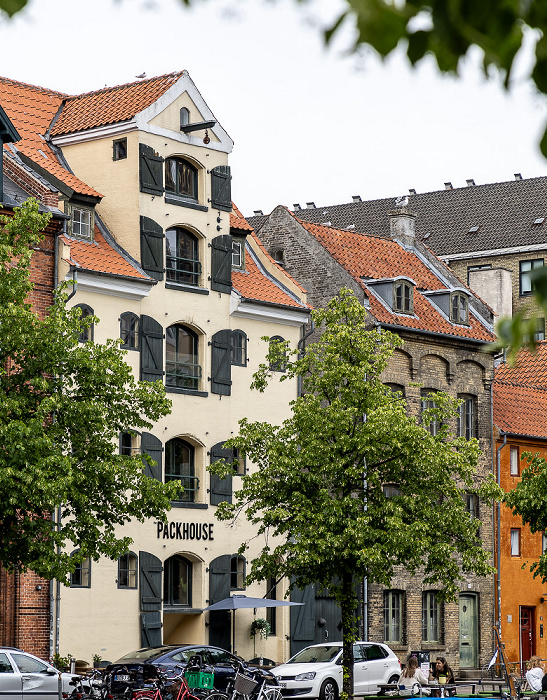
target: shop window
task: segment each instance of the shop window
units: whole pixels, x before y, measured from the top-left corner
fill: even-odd
[[[190,163],[184,159],[177,157],[172,157],[165,160],[165,192],[198,201],[198,170]]]
[[[139,346],[139,318],[135,313],[127,312],[120,315],[120,328],[121,348],[134,350],[138,350]]]
[[[124,159],[127,159],[127,138],[115,140],[113,142],[113,160],[116,161]]]
[[[175,227],[166,230],[166,277],[167,281],[197,286],[199,283],[201,272],[201,263],[199,259],[199,243],[197,238],[191,232],[179,227]]]
[[[440,642],[440,637],[441,608],[436,597],[436,591],[424,591],[422,594],[422,640],[428,642]]]
[[[79,342],[84,343],[89,341],[93,341],[94,337],[94,325],[91,321],[91,323],[86,323],[82,328],[78,338]],[[92,308],[85,304],[80,304],[74,307],[80,310],[80,319],[82,320],[94,316],[94,312]]]
[[[137,555],[132,552],[128,552],[120,556],[118,560],[118,588],[123,589],[137,589],[137,566],[138,560]]]
[[[70,587],[75,588],[90,588],[91,565],[91,561],[89,557],[86,557],[76,564],[74,570],[70,575]],[[79,552],[79,550],[75,550],[70,557],[75,557]]]
[[[532,278],[532,274],[534,270],[542,268],[544,264],[543,259],[538,259],[534,260],[528,260],[520,261],[519,266],[519,284],[520,296],[529,295],[533,292]]]
[[[521,553],[521,532],[520,528],[512,528],[510,532],[510,536],[511,556],[520,557]]]
[[[520,476],[519,463],[519,450],[518,446],[510,446],[510,474],[513,476]]]
[[[242,330],[234,330],[231,334],[231,365],[246,366],[247,362],[247,336]]]
[[[391,643],[398,644],[402,643],[402,632],[403,592],[395,590],[384,591],[384,641]]]
[[[199,362],[199,343],[198,336],[195,332],[184,326],[177,324],[166,328],[166,386],[181,389],[197,390],[199,388],[202,372]]]
[[[458,408],[457,423],[457,436],[464,437],[468,440],[477,436],[476,425],[476,397],[462,394],[457,396],[462,402]]]
[[[167,442],[165,446],[165,482],[174,481],[179,481],[183,487],[184,491],[181,491],[177,500],[180,502],[195,502],[197,493],[199,488],[199,480],[195,473],[195,451],[193,446],[187,442],[179,438],[175,438]]]
[[[393,310],[402,313],[409,314],[413,314],[413,286],[407,282],[395,282],[393,290]]]
[[[164,587],[163,600],[164,606],[171,607],[171,606],[192,607],[192,563],[185,558],[179,555],[175,555],[166,560],[164,564]]]
[[[459,292],[455,292],[451,294],[450,305],[450,319],[453,323],[462,324],[468,324],[468,298],[466,294]]]
[[[230,590],[240,590],[244,589],[245,573],[245,558],[241,556],[231,556],[230,581]]]

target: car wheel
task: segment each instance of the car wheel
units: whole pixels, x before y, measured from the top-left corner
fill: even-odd
[[[336,682],[332,679],[327,679],[322,683],[319,695],[319,700],[337,700],[338,696],[338,687]]]
[[[392,685],[398,684],[400,677],[400,676],[395,675],[391,677],[390,677],[388,681],[388,684],[390,685],[394,684]]]

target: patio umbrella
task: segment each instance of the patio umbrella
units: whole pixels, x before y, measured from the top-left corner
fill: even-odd
[[[243,595],[235,595],[224,599],[205,608],[204,611],[233,610],[232,639],[232,652],[235,653],[235,612],[237,609],[248,608],[276,607],[287,606],[296,606],[304,604],[283,600],[278,600],[266,598],[256,598]]]

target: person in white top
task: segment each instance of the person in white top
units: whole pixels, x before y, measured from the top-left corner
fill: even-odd
[[[423,687],[428,685],[428,680],[420,668],[416,656],[409,656],[407,664],[400,677],[398,686],[399,688],[399,695],[405,696],[416,695],[430,695],[430,689]]]
[[[526,681],[530,689],[535,692],[540,692],[542,689],[542,681],[544,674],[541,658],[537,656],[532,656],[529,660],[529,669],[526,673]]]

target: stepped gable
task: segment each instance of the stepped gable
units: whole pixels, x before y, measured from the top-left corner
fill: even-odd
[[[380,323],[488,342],[494,342],[495,336],[474,314],[470,306],[469,317],[469,325],[451,323],[422,292],[449,289],[443,279],[414,251],[403,248],[397,241],[314,224],[303,220],[292,214],[301,224],[365,290],[370,306],[370,312]],[[407,277],[415,281],[414,298],[414,314],[395,313],[367,287],[367,280],[375,280],[399,276]],[[445,267],[439,260],[439,269],[444,271]]]
[[[408,207],[417,214],[416,223],[417,239],[426,243],[438,255],[452,255],[470,252],[512,248],[518,246],[547,244],[547,177],[537,177],[489,184],[469,186],[408,195]],[[305,208],[294,210],[299,220],[320,224],[328,220],[335,228],[374,235],[387,238],[389,234],[389,219],[387,212],[394,209],[396,196],[387,198]],[[259,232],[267,216],[249,216],[249,223]],[[536,220],[545,217],[543,224],[533,224]],[[469,230],[478,226],[478,230],[473,233]]]
[[[62,113],[56,121],[51,131],[52,136],[57,136],[130,120],[137,114],[153,104],[170,88],[174,85],[183,74],[183,70],[149,79],[145,79],[121,85],[66,98]]]

